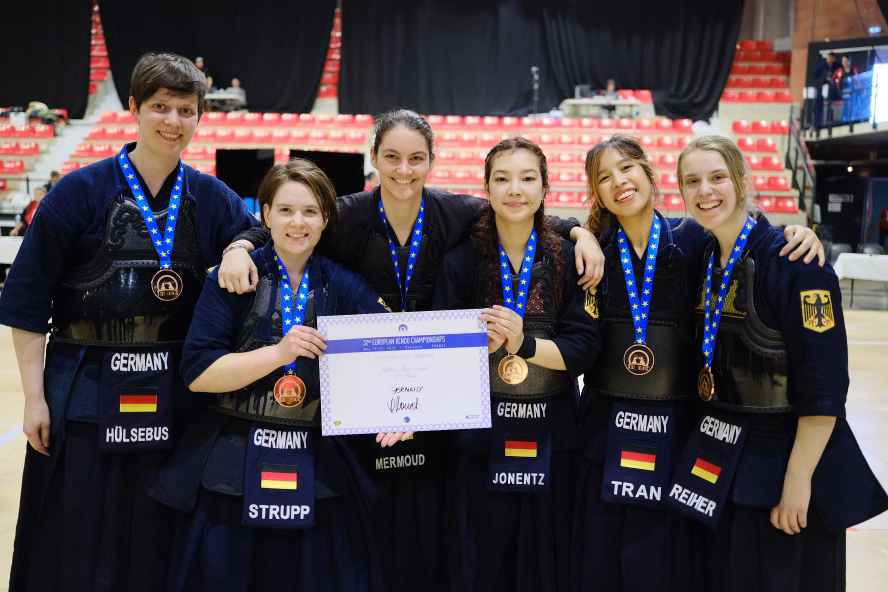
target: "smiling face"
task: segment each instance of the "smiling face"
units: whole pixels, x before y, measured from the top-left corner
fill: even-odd
[[[514,223],[521,222],[531,219],[540,207],[545,194],[539,158],[527,149],[517,149],[496,155],[491,163],[491,170],[486,189],[489,195],[489,201],[498,219]]]
[[[133,96],[129,99],[130,110],[139,125],[138,147],[161,158],[178,157],[191,141],[198,123],[198,94],[191,94],[182,96],[173,93],[166,89],[160,89],[147,99],[137,108]]]
[[[275,249],[284,259],[287,255],[296,256],[303,256],[311,253],[319,241],[327,224],[315,195],[307,185],[292,181],[286,181],[277,189],[271,203],[263,205],[263,218],[271,233]]]
[[[731,221],[736,217],[745,215],[745,187],[736,187],[725,159],[720,153],[714,150],[698,149],[683,155],[680,166],[680,186],[686,209],[697,223],[711,231]],[[744,177],[741,182],[747,183]]]
[[[645,216],[652,207],[652,184],[646,172],[639,162],[622,154],[619,150],[611,147],[606,149],[601,157],[593,180],[595,184],[595,197],[601,200],[602,206],[623,221],[634,217]]]
[[[420,196],[428,175],[432,168],[427,140],[422,134],[403,125],[398,124],[387,131],[379,143],[378,150],[371,152],[371,162],[373,167],[379,171],[381,190],[389,199],[404,200],[418,200]]]

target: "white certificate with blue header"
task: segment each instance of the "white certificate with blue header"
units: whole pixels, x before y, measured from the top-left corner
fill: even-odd
[[[489,373],[486,326],[478,320],[480,309],[318,317],[318,328],[327,338],[327,348],[320,360],[320,377],[323,435],[374,434],[384,432],[420,431],[484,428],[491,427]]]

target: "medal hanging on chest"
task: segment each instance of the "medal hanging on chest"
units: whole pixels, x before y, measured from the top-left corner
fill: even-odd
[[[646,331],[650,316],[654,278],[661,226],[656,214],[654,214],[644,266],[643,281],[641,285],[637,285],[629,251],[630,245],[622,225],[619,227],[618,238],[621,262],[630,303],[630,311],[635,329],[635,341],[624,353],[624,365],[627,371],[634,375],[645,375],[653,369],[655,361],[653,352],[646,344]]]
[[[171,256],[174,244],[175,230],[184,183],[184,168],[180,161],[177,166],[176,180],[171,193],[165,229],[162,235],[137,178],[124,146],[118,156],[118,163],[136,201],[150,235],[152,243],[159,256],[160,270],[152,277],[151,286],[155,297],[163,301],[173,301],[181,295],[183,287],[183,281],[177,272],[172,269]]]
[[[710,255],[706,272],[705,291],[703,296],[704,312],[704,338],[702,349],[705,360],[704,366],[698,376],[698,393],[705,402],[711,400],[714,395],[714,377],[711,369],[719,323],[726,298],[731,275],[734,265],[739,258],[747,242],[749,235],[756,223],[750,216],[735,243],[721,279],[721,283],[713,306],[712,278],[715,252]]]
[[[282,332],[284,337],[292,327],[303,325],[309,290],[309,265],[307,264],[297,291],[297,295],[294,300],[290,279],[288,274],[277,254],[273,251],[280,277],[280,286],[282,318],[283,323]],[[295,374],[296,365],[295,360],[285,367],[285,375],[276,381],[273,391],[274,398],[282,407],[295,407],[301,404],[305,399],[307,391],[306,386],[302,379]]]
[[[398,258],[397,250],[389,232],[387,220],[383,203],[379,202],[379,213],[386,231],[395,274],[397,280],[402,312],[407,312],[407,295],[412,276],[417,263],[420,243],[422,238],[424,211],[424,198],[421,198],[420,207],[409,241],[409,251],[406,272],[406,276],[402,282]]]
[[[536,251],[537,237],[535,230],[531,231],[520,270],[517,291],[513,290],[509,259],[501,243],[499,249],[501,279],[504,301],[504,305],[515,312],[523,319],[525,314],[527,297],[530,290],[530,283],[531,271]],[[512,385],[521,383],[527,378],[529,370],[526,361],[517,355],[509,354],[502,359],[498,366],[498,373],[503,382]]]

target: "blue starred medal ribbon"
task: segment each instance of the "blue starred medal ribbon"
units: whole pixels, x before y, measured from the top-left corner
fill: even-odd
[[[152,291],[157,298],[164,301],[176,300],[182,293],[183,283],[179,274],[172,269],[171,254],[173,249],[177,216],[179,211],[184,179],[184,168],[180,160],[177,166],[176,180],[171,193],[165,231],[161,233],[135,172],[124,145],[118,156],[118,164],[132,192],[150,234],[152,242],[159,257],[160,269],[153,277],[151,283]]]
[[[537,233],[532,229],[529,237],[520,269],[517,293],[513,290],[509,259],[501,242],[499,246],[500,274],[503,294],[504,306],[515,312],[523,319],[525,315],[527,298],[531,287],[530,283],[531,273],[537,245]],[[513,354],[508,354],[500,362],[498,366],[498,372],[501,379],[508,384],[519,384],[526,379],[529,371],[526,361],[522,358]]]
[[[700,372],[698,378],[698,391],[701,398],[706,401],[711,400],[714,395],[714,378],[711,368],[715,347],[718,328],[723,308],[725,303],[731,276],[734,266],[739,259],[746,244],[750,233],[757,223],[750,216],[735,242],[722,276],[717,296],[713,303],[712,280],[715,251],[710,256],[706,273],[704,300],[704,338],[702,348],[705,359],[704,367]]]
[[[409,242],[409,249],[406,273],[406,278],[402,281],[398,260],[397,249],[389,233],[387,219],[383,203],[380,200],[379,207],[379,213],[385,228],[395,273],[397,279],[402,312],[407,312],[407,295],[413,272],[414,272],[418,257],[420,243],[422,238],[424,211],[424,198],[421,198],[420,207]]]
[[[280,278],[280,284],[282,319],[282,337],[286,335],[292,327],[303,325],[309,291],[309,267],[308,263],[298,286],[296,298],[293,298],[293,292],[289,275],[277,253],[273,249],[273,255]],[[295,360],[285,367],[285,375],[278,380],[274,387],[274,396],[277,403],[285,407],[296,407],[304,401],[306,393],[306,387],[303,381],[295,374],[296,365]]]
[[[630,303],[633,322],[635,330],[635,342],[628,347],[624,355],[624,366],[629,373],[639,376],[644,375],[652,370],[655,360],[653,352],[646,344],[646,330],[649,322],[655,270],[661,227],[659,219],[654,214],[644,265],[643,284],[637,285],[629,251],[630,244],[621,224],[618,233],[618,241],[621,262]]]

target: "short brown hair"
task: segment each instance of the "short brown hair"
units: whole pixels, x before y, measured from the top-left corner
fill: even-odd
[[[143,55],[137,63],[133,71],[131,81],[131,93],[137,109],[159,90],[166,89],[176,96],[182,97],[193,94],[198,96],[198,119],[203,114],[207,85],[206,76],[188,59],[182,56],[171,53],[150,52]]]
[[[754,215],[758,210],[753,201],[753,197],[750,191],[749,170],[746,159],[737,145],[731,140],[722,136],[708,135],[699,137],[690,142],[680,154],[677,164],[677,174],[679,189],[684,200],[684,190],[683,165],[687,156],[693,152],[703,150],[711,150],[721,155],[725,162],[737,197],[737,203],[732,216],[743,210]]]
[[[307,160],[297,158],[288,162],[275,165],[267,172],[260,185],[257,196],[260,212],[260,219],[264,228],[268,227],[264,215],[265,204],[271,207],[275,195],[280,187],[287,182],[294,182],[303,184],[310,190],[317,200],[323,218],[327,224],[325,232],[333,230],[338,222],[338,209],[335,190],[332,183],[325,173],[314,163]]]
[[[642,168],[651,185],[651,208],[659,197],[659,190],[652,162],[640,143],[633,137],[621,134],[615,134],[611,138],[596,145],[586,153],[585,164],[585,170],[587,177],[587,190],[590,202],[590,212],[585,224],[586,228],[595,233],[601,232],[604,228],[617,223],[616,217],[604,207],[597,192],[597,181],[601,160],[605,151],[609,148],[613,148],[625,158],[632,160]]]

